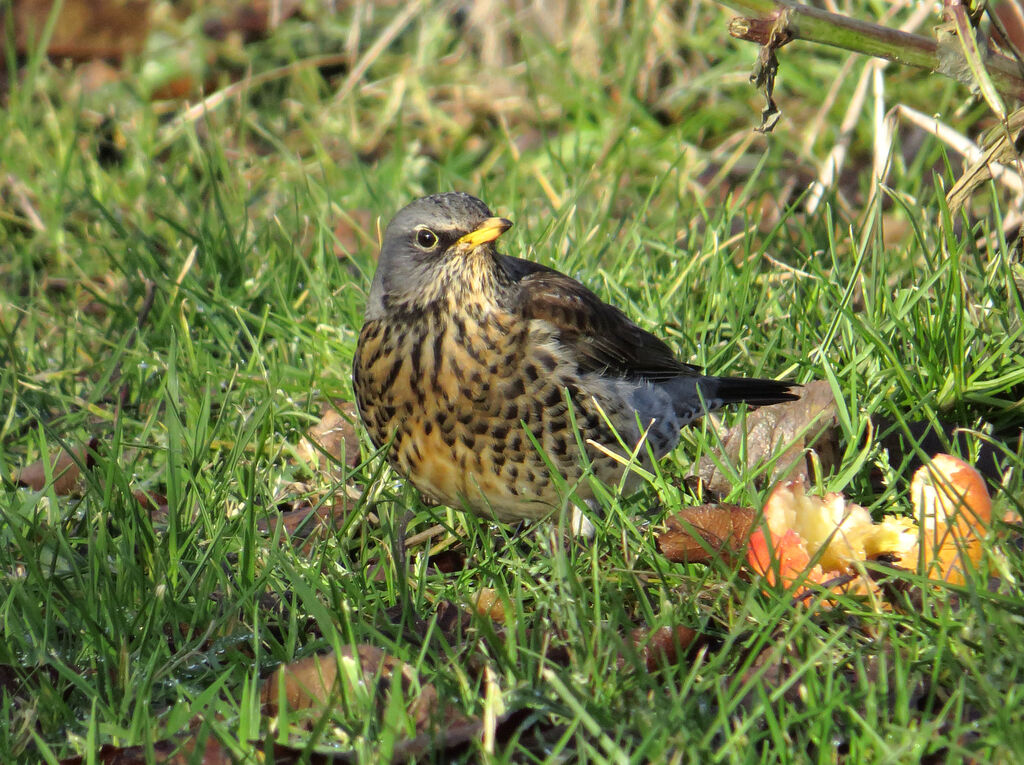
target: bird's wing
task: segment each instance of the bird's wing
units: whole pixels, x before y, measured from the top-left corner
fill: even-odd
[[[542,320],[554,326],[564,347],[574,355],[581,369],[620,377],[645,379],[653,381],[670,379],[678,376],[700,374],[700,368],[685,363],[677,359],[669,346],[657,337],[639,327],[617,308],[605,303],[592,292],[574,279],[541,265],[515,258],[505,258],[505,271],[519,283],[518,309],[526,319]]]

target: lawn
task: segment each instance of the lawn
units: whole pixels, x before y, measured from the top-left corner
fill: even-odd
[[[775,98],[784,113],[770,136],[755,132],[764,100],[748,79],[758,48],[728,37],[726,9],[701,0],[687,4],[351,3],[328,15],[317,2],[249,38],[210,32],[231,15],[219,7],[178,17],[154,2],[144,48],[117,68],[9,54],[0,125],[0,569],[0,761],[195,761],[318,760],[827,762],[1016,761],[1024,750],[1024,562],[1018,518],[1024,506],[1024,275],[1019,201],[999,182],[981,186],[963,211],[944,201],[963,164],[947,144],[905,119],[879,144],[880,115],[898,103],[934,115],[973,138],[994,123],[988,106],[952,80],[891,65],[872,81],[868,58],[796,42],[782,49]],[[500,238],[503,250],[568,272],[712,373],[826,382],[837,403],[833,460],[810,459],[813,492],[841,492],[874,514],[908,513],[912,467],[923,455],[903,433],[959,434],[942,449],[989,466],[994,522],[980,565],[962,585],[928,583],[904,571],[891,603],[817,593],[800,604],[735,563],[688,564],[669,562],[656,542],[668,516],[712,500],[760,509],[770,489],[765,471],[722,457],[721,428],[744,423],[742,411],[702,421],[633,495],[602,486],[604,513],[592,542],[567,539],[567,514],[520,527],[495,526],[456,509],[428,506],[373,450],[352,413],[351,363],[383,225],[413,197],[454,188],[475,194],[516,225]],[[279,669],[320,655],[344,681],[310,711],[278,704]],[[690,477],[695,463],[709,455],[734,479],[717,498]],[[855,3],[850,14],[898,25],[916,5]],[[818,202],[810,188],[836,145],[848,145],[844,166]],[[841,127],[862,75],[872,84],[848,131]],[[891,160],[882,184],[874,180],[874,150]]]

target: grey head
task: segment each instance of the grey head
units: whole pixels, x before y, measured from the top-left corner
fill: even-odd
[[[388,308],[401,307],[412,310],[420,306],[442,269],[446,260],[463,255],[466,251],[482,246],[493,248],[493,240],[513,224],[509,221],[495,217],[481,200],[463,192],[447,192],[417,199],[400,210],[386,227],[376,270],[367,303],[366,320],[380,318]]]

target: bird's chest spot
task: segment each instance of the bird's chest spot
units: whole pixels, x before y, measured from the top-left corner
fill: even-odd
[[[510,395],[521,393],[523,387],[512,382],[519,378],[527,350],[528,329],[511,314],[470,303],[450,311],[425,317],[409,325],[382,323],[363,331],[357,351],[355,381],[356,394],[365,421],[375,442],[381,445],[394,435],[400,443],[409,433],[433,434],[450,447],[460,441],[471,449],[476,436],[484,436],[489,417],[497,416]]]
[[[507,313],[477,309],[453,314],[440,330],[443,340],[434,367],[435,374],[423,381],[432,385],[439,398],[449,405],[458,405],[459,401],[483,404],[504,394],[504,383],[514,374],[521,363],[525,349],[526,330],[517,326],[512,316]]]

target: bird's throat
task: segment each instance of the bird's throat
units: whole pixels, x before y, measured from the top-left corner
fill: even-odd
[[[452,314],[459,314],[471,309],[481,314],[506,311],[513,285],[499,265],[488,247],[478,247],[465,253],[448,258],[440,267],[437,278],[431,290],[434,294],[434,301],[441,312]]]

